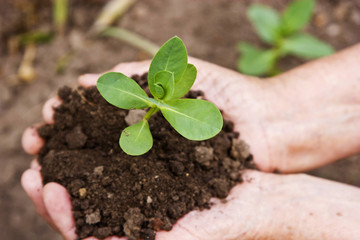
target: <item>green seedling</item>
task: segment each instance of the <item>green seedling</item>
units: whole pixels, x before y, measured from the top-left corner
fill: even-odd
[[[121,134],[119,142],[120,146],[126,154],[137,156],[147,152],[152,148],[153,140],[149,127],[148,121],[152,115],[159,111],[177,132],[188,139],[197,141],[208,139],[218,134],[221,129],[223,124],[222,115],[215,105],[207,101],[198,99],[180,99],[189,91],[193,84],[197,75],[197,71],[194,65],[188,63],[187,52],[186,48],[181,39],[177,37],[173,37],[164,44],[155,55],[150,65],[148,73],[148,84],[150,91],[154,98],[150,98],[140,86],[132,79],[121,73],[111,72],[103,74],[97,81],[97,87],[100,93],[110,104],[123,109],[148,109],[147,113],[141,121],[124,129]]]
[[[254,26],[261,40],[273,47],[269,49],[261,49],[251,44],[243,42],[238,44],[238,49],[241,53],[241,57],[238,62],[238,67],[239,71],[249,75],[261,76],[262,75],[274,75],[278,73],[277,62],[287,55],[292,55],[306,59],[312,59],[322,57],[333,53],[334,49],[329,44],[325,43],[311,35],[304,33],[301,31],[309,22],[312,16],[315,4],[315,0],[298,0],[293,2],[280,14],[270,7],[258,4],[254,4],[250,6],[247,12],[247,16]]]

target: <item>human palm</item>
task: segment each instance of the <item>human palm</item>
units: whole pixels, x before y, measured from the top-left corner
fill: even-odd
[[[224,112],[224,116],[234,122],[235,129],[241,133],[240,137],[249,144],[256,164],[260,170],[267,171],[298,172],[320,166],[360,150],[360,141],[352,141],[348,144],[349,139],[360,139],[360,96],[353,91],[360,88],[358,81],[360,74],[348,65],[347,77],[353,80],[353,89],[337,86],[336,71],[344,72],[342,65],[343,59],[359,56],[360,48],[358,46],[344,52],[271,79],[263,80],[243,75],[197,59],[188,60],[198,68],[198,77],[193,88],[203,90],[207,99],[213,102]],[[156,240],[169,239],[195,240],[210,239],[289,239],[290,235],[294,239],[337,239],[336,230],[342,227],[350,230],[341,232],[341,239],[352,239],[360,236],[360,209],[359,205],[360,189],[300,174],[278,175],[249,170],[243,172],[244,182],[234,187],[225,202],[212,198],[214,204],[210,210],[192,211],[179,220],[170,232],[157,232]],[[22,183],[25,190],[33,201],[38,212],[44,218],[67,239],[76,239],[75,226],[71,211],[71,200],[64,187],[54,183],[49,183],[43,187],[40,172],[40,166],[34,160],[30,169],[23,174]],[[24,149],[29,153],[36,154],[44,143],[38,136],[34,127],[24,131],[23,142]],[[147,71],[150,61],[120,64],[113,69],[126,75],[141,74]],[[60,104],[58,98],[52,98],[44,107],[43,113],[45,122],[52,123],[53,106]],[[99,75],[88,74],[79,77],[79,84],[87,87],[95,84]],[[329,69],[331,78],[320,80],[323,69]],[[120,239],[115,236],[106,239]],[[337,134],[344,134],[343,139]]]

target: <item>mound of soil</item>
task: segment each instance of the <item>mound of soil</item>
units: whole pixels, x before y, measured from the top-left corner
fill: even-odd
[[[173,224],[188,212],[197,209],[211,208],[209,201],[211,197],[225,198],[232,187],[242,181],[239,170],[252,166],[252,157],[246,144],[238,138],[239,134],[233,131],[233,124],[225,119],[223,130],[214,138],[204,141],[190,141],[179,135],[158,112],[149,121],[154,140],[154,147],[144,155],[135,157],[126,155],[120,148],[118,142],[121,131],[128,126],[127,122],[134,114],[108,104],[100,95],[95,87],[86,89],[80,88],[73,90],[68,87],[62,87],[58,93],[63,102],[55,111],[55,125],[46,125],[39,129],[39,134],[47,141],[39,156],[44,184],[51,182],[56,182],[64,186],[70,193],[73,207],[73,215],[76,222],[76,232],[80,239],[91,236],[102,239],[112,235],[125,236],[130,240],[143,239],[155,239],[155,232],[161,230],[171,230]],[[147,76],[132,76],[147,91],[146,80]],[[190,92],[187,97],[194,98],[201,98],[202,92]]]

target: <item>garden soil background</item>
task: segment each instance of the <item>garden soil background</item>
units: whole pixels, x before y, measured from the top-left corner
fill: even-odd
[[[87,39],[86,34],[100,10],[106,1],[94,0],[73,0],[69,26],[64,37],[58,37],[46,44],[36,45],[37,52],[34,64],[37,78],[31,83],[24,83],[15,78],[23,55],[23,49],[16,53],[9,53],[8,42],[11,37],[35,29],[51,30],[51,10],[50,1],[40,0],[29,1],[25,0],[0,0],[0,204],[0,233],[1,239],[17,240],[30,239],[45,240],[62,238],[37,215],[30,201],[20,186],[20,178],[23,171],[28,168],[32,158],[25,154],[21,148],[20,142],[22,132],[27,126],[41,121],[41,109],[44,102],[50,97],[55,95],[59,87],[66,84],[75,87],[77,76],[90,72],[102,72],[121,62],[140,60],[151,58],[147,54],[115,39],[99,38]],[[118,21],[117,25],[140,34],[159,45],[176,34],[183,39],[191,56],[197,57],[236,70],[236,63],[239,56],[235,47],[238,41],[248,41],[262,45],[246,17],[245,11],[251,2],[264,3],[269,4],[278,9],[282,9],[289,1],[282,0],[264,1],[246,1],[204,0],[200,1],[182,0],[147,0],[138,2]],[[360,41],[360,0],[352,1],[335,1],[318,0],[314,18],[307,31],[333,45],[339,51]],[[354,156],[311,172],[314,175],[351,184],[360,187],[360,156]],[[73,52],[71,60],[60,75],[55,72],[56,62],[68,52]],[[290,57],[283,60],[280,65],[283,70],[288,70],[304,62]]]

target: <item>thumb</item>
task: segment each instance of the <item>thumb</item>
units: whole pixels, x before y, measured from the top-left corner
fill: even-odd
[[[51,218],[53,223],[63,236],[65,240],[71,240],[76,239],[75,228],[75,223],[72,214],[72,207],[69,195],[64,187],[56,183],[51,182],[51,183],[46,184],[43,190],[43,194],[44,202],[46,208]]]
[[[157,233],[156,240],[164,240],[168,239],[179,240],[212,240],[221,239],[225,240],[236,239],[254,239],[257,226],[263,226],[265,222],[265,218],[253,207],[258,204],[257,194],[258,190],[257,186],[263,174],[255,171],[245,171],[243,175],[244,183],[238,185],[233,188],[225,200],[215,199],[216,198],[211,199],[212,204],[211,209],[199,211],[192,211],[186,215],[176,223],[170,232],[164,232],[164,231]]]
[[[120,72],[129,77],[130,77],[135,74],[141,75],[148,71],[149,66],[150,64],[150,60],[144,60],[146,61],[135,62],[121,63],[115,66],[114,68],[106,72],[112,72],[110,71],[116,72]],[[102,75],[100,74],[85,74],[78,77],[78,84],[84,87],[88,87],[96,85],[96,83],[97,79]]]

